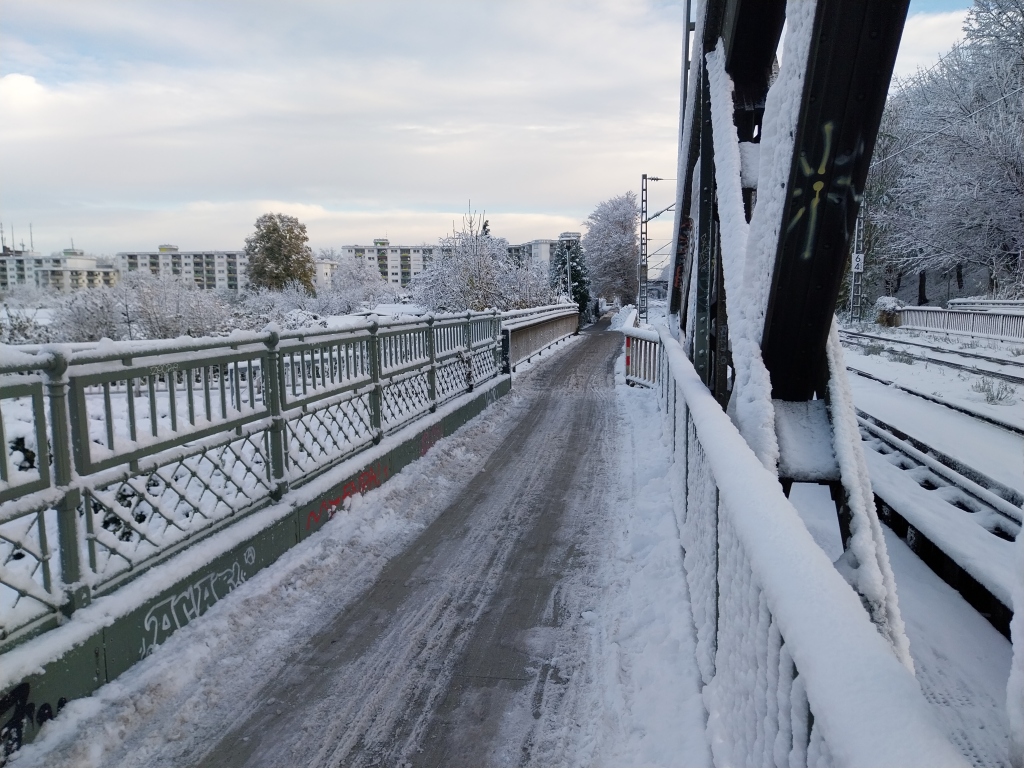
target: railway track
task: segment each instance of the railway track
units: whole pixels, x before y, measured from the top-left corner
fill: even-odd
[[[895,351],[908,358],[982,376],[1000,379],[1015,385],[1024,385],[1024,363],[963,350],[953,350],[916,341],[895,340],[889,337],[852,331],[840,331],[840,337],[846,343],[866,347],[879,343],[889,351]],[[891,345],[920,348],[928,352],[946,355],[952,355],[1017,369],[1019,374],[1005,372],[977,366],[964,364],[927,354],[916,354],[902,349],[894,350]]]
[[[920,558],[982,614],[998,630],[1009,638],[1009,623],[1012,616],[1012,544],[1024,522],[1024,495],[965,462],[936,449],[862,409],[856,411],[865,451],[876,454],[868,460],[880,518],[916,552]]]

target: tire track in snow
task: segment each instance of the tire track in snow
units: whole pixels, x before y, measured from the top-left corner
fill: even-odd
[[[606,426],[609,409],[600,402],[602,385],[611,391],[611,361],[619,342],[618,333],[592,336],[546,368],[538,385],[550,387],[486,462],[480,473],[405,553],[391,562],[365,597],[329,623],[264,691],[265,705],[238,722],[204,759],[203,765],[305,765],[436,764],[435,758],[465,758],[467,750],[483,758],[498,730],[502,712],[480,711],[474,700],[484,693],[506,703],[518,696],[536,702],[534,719],[555,711],[567,683],[557,665],[503,644],[544,619],[556,626],[567,617],[556,610],[558,580],[573,566],[570,542],[557,540],[564,513],[587,516],[600,501],[599,474],[589,462],[601,463],[597,426]],[[504,675],[473,675],[475,667],[490,667],[492,653]],[[523,736],[526,763],[534,734],[530,730]],[[566,530],[580,532],[572,520]],[[466,741],[466,732],[481,738]]]

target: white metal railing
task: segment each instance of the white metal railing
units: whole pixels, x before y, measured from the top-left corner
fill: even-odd
[[[1024,300],[990,299],[969,299],[951,299],[947,304],[947,308],[952,309],[974,311],[1000,311],[1019,314],[1024,313]]]
[[[247,516],[456,396],[497,375],[502,369],[502,314],[492,311],[389,319],[357,318],[339,328],[235,333],[229,337],[23,347],[0,346],[0,518],[0,648],[5,649],[60,622],[59,615],[111,591],[195,541]],[[519,332],[570,316],[575,330],[576,307],[556,306],[506,313],[507,323]]]
[[[653,387],[658,383],[657,351],[659,340],[658,333],[650,328],[639,328],[639,315],[635,309],[628,308],[620,329],[625,338],[625,357],[624,366],[626,382],[631,386],[636,385]]]
[[[557,304],[526,310],[516,310],[502,313],[503,354],[506,372],[514,371],[517,365],[532,358],[536,354],[578,331],[579,320],[578,309],[575,304]]]
[[[947,309],[924,307],[908,307],[898,310],[899,326],[910,329],[976,336],[1008,341],[1024,341],[1024,314],[993,310],[979,311],[971,311],[964,309]]]
[[[634,377],[657,390],[675,457],[685,479],[685,493],[677,509],[687,582],[697,639],[697,657],[708,714],[708,733],[717,765],[826,766],[963,766],[967,763],[936,725],[915,679],[875,628],[858,597],[814,541],[774,475],[763,466],[710,393],[669,331],[659,326],[654,375],[646,368]],[[635,330],[623,329],[628,338],[637,339]]]

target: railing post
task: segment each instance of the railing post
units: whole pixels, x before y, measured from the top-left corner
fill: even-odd
[[[501,324],[500,315],[497,309],[492,309],[491,327],[492,331],[494,366],[495,364],[495,371],[502,370]]]
[[[474,388],[473,363],[472,323],[472,311],[467,311],[466,320],[464,327],[465,339],[465,353],[467,392],[472,392]]]
[[[287,443],[286,425],[283,413],[283,393],[285,386],[280,361],[279,341],[281,337],[277,331],[271,331],[265,343],[268,350],[266,379],[264,387],[264,397],[271,419],[271,424],[268,435],[272,479],[276,481],[270,497],[275,501],[279,501],[287,491],[289,486],[286,471]]]
[[[430,412],[435,412],[437,407],[436,372],[437,368],[436,363],[436,354],[434,332],[433,326],[436,319],[432,312],[426,320],[427,326],[427,348],[429,359],[429,366],[427,374],[428,388],[428,396],[430,403]]]
[[[77,524],[78,508],[81,503],[81,490],[68,488],[73,478],[71,439],[67,398],[68,386],[67,373],[69,361],[62,352],[53,352],[53,362],[47,373],[47,395],[50,405],[54,487],[65,489],[63,497],[57,504],[58,539],[62,582],[65,599],[61,607],[62,613],[69,617],[75,610],[91,603],[91,591],[83,581],[81,562],[80,532]]]
[[[510,343],[511,330],[507,329],[501,329],[501,348],[502,362],[501,369],[503,374],[509,374],[512,372],[511,365],[511,341]]]
[[[371,378],[373,383],[373,388],[370,393],[370,410],[371,426],[374,432],[373,441],[376,445],[380,442],[383,436],[381,367],[380,358],[379,339],[377,334],[379,326],[375,319],[369,326],[370,336],[369,343],[370,365]]]

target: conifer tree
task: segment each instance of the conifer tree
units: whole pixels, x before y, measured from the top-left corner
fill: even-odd
[[[308,239],[305,226],[294,217],[278,213],[267,213],[257,218],[254,234],[246,238],[245,251],[248,257],[247,274],[250,286],[279,291],[293,282],[314,295],[315,266],[311,248],[307,245]]]

